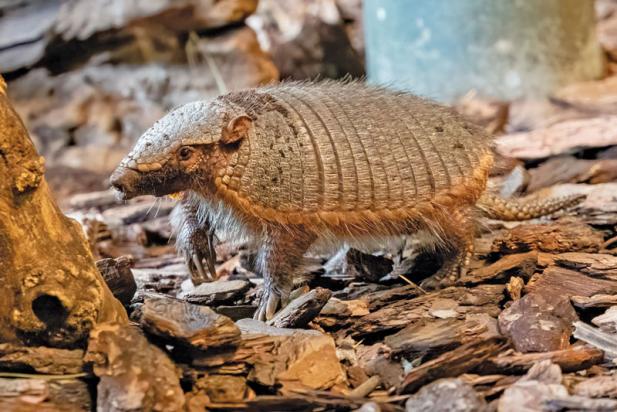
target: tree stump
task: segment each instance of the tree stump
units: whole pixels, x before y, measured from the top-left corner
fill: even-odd
[[[3,288],[3,297],[0,301],[0,341],[63,347],[75,346],[85,341],[91,328],[97,323],[107,321],[127,322],[127,315],[121,305],[112,295],[97,269],[82,230],[78,223],[62,214],[51,195],[44,177],[44,159],[39,156],[24,126],[6,97],[6,85],[0,76],[0,282]]]

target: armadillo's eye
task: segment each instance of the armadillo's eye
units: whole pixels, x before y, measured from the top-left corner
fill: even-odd
[[[184,146],[179,149],[178,154],[179,159],[183,161],[190,159],[193,153],[193,149],[188,146]]]

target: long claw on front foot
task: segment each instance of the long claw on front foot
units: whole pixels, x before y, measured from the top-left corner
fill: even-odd
[[[284,303],[283,298],[280,293],[276,291],[272,288],[266,288],[261,298],[257,309],[254,315],[254,319],[265,321],[272,319],[275,315],[280,307],[284,306],[283,303]]]

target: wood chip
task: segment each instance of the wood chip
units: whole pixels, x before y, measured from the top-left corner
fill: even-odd
[[[487,404],[483,397],[479,396],[475,391],[473,387],[459,379],[451,378],[439,379],[429,384],[424,386],[415,394],[410,397],[405,404],[407,412],[445,412],[449,411],[458,412],[473,412],[486,410]]]
[[[504,135],[496,138],[496,149],[502,156],[524,159],[538,159],[570,152],[583,148],[604,147],[617,144],[617,132],[613,126],[617,120],[617,116],[604,116],[587,119],[581,119],[569,120],[529,132]]]
[[[412,393],[422,386],[436,379],[456,376],[468,372],[482,363],[487,359],[495,355],[504,348],[501,339],[493,339],[474,341],[461,346],[415,368],[411,372],[405,376],[404,380],[398,391],[400,393]]]
[[[356,320],[350,328],[352,336],[359,336],[367,334],[396,330],[403,328],[412,322],[424,318],[435,318],[435,314],[444,313],[442,305],[447,303],[450,307],[447,312],[452,316],[463,317],[467,314],[476,313],[485,313],[495,317],[500,311],[497,305],[503,298],[504,285],[482,285],[474,288],[452,287],[430,293],[411,299],[397,301]],[[438,303],[442,304],[441,308],[437,307]],[[430,314],[433,308],[433,315]]]
[[[423,319],[413,323],[397,333],[386,337],[384,342],[392,351],[394,355],[403,353],[407,355],[415,353],[440,352],[459,346],[468,342],[480,339],[487,339],[500,336],[496,319],[484,313],[480,314],[469,314],[463,319],[452,318],[442,319]]]
[[[206,306],[197,305],[171,298],[146,298],[139,310],[138,321],[147,332],[165,339],[172,344],[179,344],[193,347],[197,349],[204,350],[238,343],[240,339],[240,330],[231,319],[218,314]]]
[[[0,368],[4,370],[27,372],[35,371],[39,373],[59,375],[68,374],[74,374],[83,372],[83,363],[84,351],[79,349],[72,350],[44,347],[33,347],[19,346],[8,343],[2,343],[0,346]]]
[[[531,293],[514,302],[499,315],[499,330],[511,339],[517,351],[522,352],[542,352],[559,350],[567,348],[572,331],[572,324],[578,317],[567,296],[561,296],[550,293],[545,294]]]
[[[181,388],[177,369],[167,355],[160,349],[150,344],[137,328],[130,326],[120,326],[116,324],[100,324],[91,333],[86,360],[92,362],[94,373],[101,378],[97,388],[97,409],[115,411],[154,410],[182,410],[185,402],[184,394]]]
[[[98,260],[96,263],[97,268],[113,294],[120,302],[126,306],[130,303],[137,290],[137,286],[131,268],[134,260],[130,257],[122,256],[115,259],[111,258]]]
[[[303,328],[318,315],[321,310],[329,300],[332,294],[330,290],[322,288],[315,288],[295,299],[276,314],[267,324],[281,328]]]
[[[526,224],[520,225],[507,232],[502,236],[495,239],[492,246],[492,251],[496,253],[505,254],[520,253],[532,250],[553,253],[576,252],[596,252],[600,250],[604,240],[602,234],[581,222],[564,222],[558,225],[550,224]]]
[[[204,305],[213,305],[231,302],[249,289],[250,285],[249,281],[239,280],[235,280],[229,281],[219,280],[217,281],[204,283],[182,294],[181,297],[189,302]]]
[[[563,350],[535,353],[521,353],[501,354],[495,357],[490,358],[477,369],[483,373],[507,373],[520,374],[524,373],[528,370],[536,363],[544,360],[548,360],[553,363],[559,365],[564,372],[573,372],[586,369],[603,361],[603,351],[588,345],[576,345]]]

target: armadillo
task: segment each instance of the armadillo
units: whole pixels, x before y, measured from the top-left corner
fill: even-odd
[[[126,199],[145,194],[160,196],[183,192],[183,198],[172,215],[179,250],[185,255],[194,283],[207,280],[208,274],[203,265],[204,259],[213,274],[213,232],[225,231],[233,238],[253,240],[258,247],[257,266],[264,279],[264,290],[255,318],[269,319],[288,298],[293,285],[293,276],[308,249],[316,243],[334,246],[344,242],[356,243],[402,235],[418,235],[427,247],[437,247],[447,258],[442,268],[424,286],[451,284],[463,274],[472,249],[476,211],[480,210],[505,219],[526,219],[550,213],[581,201],[577,196],[526,203],[500,199],[485,193],[488,173],[493,162],[492,139],[483,129],[466,120],[451,109],[405,92],[398,92],[357,82],[330,82],[287,83],[226,94],[210,101],[193,102],[175,109],[154,124],[139,140],[111,177],[111,183]]]

